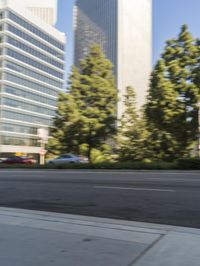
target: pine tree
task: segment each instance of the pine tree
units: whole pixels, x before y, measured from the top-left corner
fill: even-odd
[[[161,139],[157,139],[160,147],[160,152],[165,154],[164,156],[173,158],[188,155],[191,143],[195,140],[197,131],[197,120],[196,105],[198,101],[199,92],[199,88],[194,81],[194,73],[198,60],[198,48],[196,40],[192,36],[185,25],[181,27],[181,31],[177,38],[167,41],[164,53],[163,54],[161,60],[159,60],[152,74],[151,85],[149,90],[148,101],[146,108],[146,114],[153,131],[159,133]]]
[[[58,102],[58,111],[54,123],[54,127],[52,130],[52,138],[51,143],[55,142],[58,147],[62,147],[62,152],[73,152],[80,153],[82,147],[87,148],[87,154],[90,159],[92,149],[98,149],[106,143],[107,139],[113,138],[115,131],[117,96],[117,91],[114,78],[112,71],[113,67],[110,61],[105,56],[98,45],[93,45],[90,50],[90,53],[80,63],[80,70],[73,68],[69,83],[69,89],[68,94],[62,94]]]
[[[173,159],[177,151],[177,145],[176,140],[171,131],[173,131],[172,127],[172,123],[175,117],[178,113],[177,99],[178,95],[174,90],[173,85],[170,80],[165,77],[166,68],[164,60],[160,59],[157,63],[151,76],[151,80],[149,92],[147,100],[146,110],[146,114],[148,122],[148,128],[151,133],[149,137],[149,147],[152,151],[152,157],[155,159]]]
[[[138,115],[138,112],[136,106],[136,97],[135,90],[130,86],[126,88],[126,93],[124,97],[124,102],[125,110],[120,121],[120,125],[118,131],[118,145],[119,159],[127,161],[141,160],[148,157],[148,152],[146,149],[146,142],[148,138],[148,133],[146,130],[146,125],[145,121],[143,117]]]

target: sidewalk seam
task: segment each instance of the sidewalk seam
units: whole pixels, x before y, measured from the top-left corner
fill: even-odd
[[[167,235],[165,234],[163,234],[151,244],[143,251],[129,264],[126,266],[131,266],[136,265],[134,264],[140,260],[140,258],[141,258],[154,246],[163,238]]]

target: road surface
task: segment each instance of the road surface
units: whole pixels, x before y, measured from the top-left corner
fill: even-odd
[[[29,209],[42,210],[85,215],[139,221],[151,222],[200,228],[200,172],[178,171],[120,171],[64,170],[0,170],[0,206]]]

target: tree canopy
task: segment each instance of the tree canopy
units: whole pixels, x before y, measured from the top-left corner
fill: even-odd
[[[106,57],[98,45],[93,45],[90,50],[89,54],[80,62],[80,69],[73,67],[69,81],[68,92],[66,93],[61,93],[58,100],[58,107],[57,114],[54,120],[54,125],[51,131],[52,132],[49,147],[50,151],[59,153],[68,152],[81,153],[84,151],[90,159],[92,149],[100,149],[101,146],[104,145],[109,138],[113,138],[116,128],[117,89],[115,85],[115,80],[113,74],[113,67],[110,61]]]

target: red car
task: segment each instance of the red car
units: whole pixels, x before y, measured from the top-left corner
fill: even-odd
[[[31,158],[24,157],[18,156],[14,157],[8,158],[7,159],[2,162],[2,163],[9,164],[35,164],[35,160]]]

